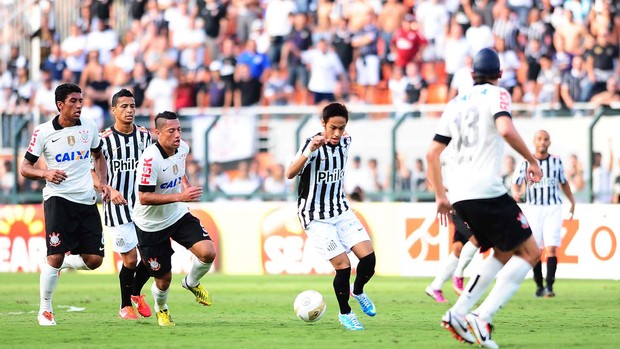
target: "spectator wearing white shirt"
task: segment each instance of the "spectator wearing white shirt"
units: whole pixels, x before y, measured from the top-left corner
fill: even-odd
[[[111,58],[110,52],[118,45],[118,38],[116,32],[103,21],[98,21],[97,29],[89,33],[87,37],[86,46],[86,51],[97,50],[99,53],[99,61],[103,64],[107,64]]]
[[[34,112],[38,114],[34,123],[37,124],[44,122],[54,117],[58,112],[55,101],[55,85],[50,73],[44,70],[40,72],[41,81],[35,93]]]
[[[74,75],[74,81],[79,81],[82,72],[86,65],[86,37],[81,32],[80,27],[73,23],[70,27],[70,35],[64,39],[61,45],[62,54],[68,67]]]
[[[174,107],[175,93],[178,82],[176,78],[169,76],[169,72],[167,67],[161,66],[157,71],[156,75],[150,82],[145,92],[145,97],[147,104],[151,110],[151,115],[156,115],[161,112],[168,111],[174,111]]]
[[[388,82],[388,87],[390,94],[391,103],[395,106],[397,111],[395,117],[398,119],[410,108],[407,102],[407,98],[406,89],[408,84],[408,80],[405,76],[401,68],[395,65],[394,65],[392,69],[392,73]]]
[[[450,83],[448,95],[449,100],[453,98],[457,95],[466,91],[472,87],[474,83],[471,73],[473,61],[473,57],[469,55],[465,57],[465,65],[456,71]]]
[[[339,81],[344,84],[344,69],[340,60],[336,54],[329,49],[327,41],[323,38],[316,43],[316,48],[302,53],[302,62],[310,66],[310,78],[308,88],[314,95],[314,105],[327,100],[330,102],[335,100],[334,92]]]
[[[267,5],[265,12],[264,20],[265,30],[271,39],[271,43],[268,56],[271,62],[280,62],[282,47],[284,44],[286,37],[291,33],[292,25],[292,15],[297,11],[295,3],[291,0],[270,0]]]
[[[474,54],[478,52],[484,48],[493,47],[495,42],[492,32],[490,27],[482,23],[482,18],[480,14],[474,12],[471,15],[471,26],[467,29],[466,34],[466,39],[470,47],[470,51]]]
[[[450,53],[445,55],[445,70],[447,74],[447,84],[450,85],[455,73],[460,69],[465,66],[466,57],[470,54],[470,48],[468,43],[464,36],[463,28],[460,24],[453,22],[450,28],[449,36],[446,40],[443,51]]]
[[[517,71],[519,68],[521,63],[516,53],[512,50],[507,48],[504,39],[497,37],[495,41],[495,49],[499,57],[502,74],[501,78],[499,80],[499,86],[505,88],[512,95],[514,100],[520,100],[523,94],[521,87],[517,78]]]
[[[426,0],[418,4],[416,11],[416,19],[421,25],[423,35],[427,39],[428,44],[424,51],[423,57],[424,61],[435,61],[443,58],[444,54],[443,47],[444,47],[445,35],[449,18],[447,10],[445,6],[437,0]]]
[[[83,98],[84,102],[81,111],[81,117],[90,119],[94,121],[99,131],[103,131],[105,117],[104,115],[104,111],[99,105],[95,104],[93,99],[88,94],[84,94]]]

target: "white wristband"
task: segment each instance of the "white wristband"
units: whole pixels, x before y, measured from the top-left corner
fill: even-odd
[[[309,147],[301,154],[307,157],[307,158],[311,158],[310,157],[313,152],[311,149],[311,147]]]

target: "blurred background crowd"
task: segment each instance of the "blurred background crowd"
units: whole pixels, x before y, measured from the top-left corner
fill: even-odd
[[[194,108],[200,112],[214,107],[234,110],[254,106],[310,106],[329,101],[374,105],[392,105],[396,111],[410,109],[411,105],[442,104],[473,83],[469,73],[473,54],[483,47],[493,47],[499,54],[504,75],[499,84],[509,90],[514,101],[555,115],[588,116],[582,105],[607,105],[620,100],[620,70],[618,66],[620,35],[620,1],[609,0],[201,0],[0,0],[0,112],[2,116],[2,149],[18,147],[12,135],[22,121],[29,123],[21,142],[27,142],[29,128],[56,115],[53,90],[60,82],[74,82],[83,88],[85,104],[81,115],[94,119],[101,129],[112,124],[108,106],[112,95],[121,88],[129,88],[135,95],[138,112],[147,123],[158,111]],[[261,199],[292,199],[292,182],[284,180],[282,163],[264,163],[260,155],[230,164],[210,163],[208,172],[203,171],[204,163],[192,159],[189,176],[197,183],[207,183],[211,190],[226,194],[222,197],[248,199],[261,192]],[[380,193],[390,187],[420,194],[396,199],[407,201],[433,199],[426,186],[424,160],[416,158],[412,164],[396,157],[396,173],[389,173],[386,160],[353,158],[347,177],[347,193],[357,200],[382,200]],[[14,159],[7,155],[0,176],[3,193],[40,190],[41,183],[14,183]],[[574,192],[584,188],[584,168],[575,154],[565,161]],[[610,150],[595,168],[608,172],[606,180],[598,184],[605,193],[614,191],[611,175],[614,160]],[[618,201],[611,194],[602,202]],[[506,173],[511,169],[507,158]]]

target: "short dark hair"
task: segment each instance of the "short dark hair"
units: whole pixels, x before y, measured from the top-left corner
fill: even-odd
[[[349,113],[346,107],[342,104],[335,102],[329,104],[325,107],[324,108],[322,112],[322,119],[326,124],[330,117],[340,116],[345,118],[348,123],[349,117]]]
[[[113,106],[113,107],[117,105],[118,101],[121,97],[129,97],[133,98],[134,96],[130,90],[124,88],[122,89],[113,95],[112,100],[111,106]]]
[[[164,119],[167,120],[171,120],[178,119],[178,115],[176,113],[169,111],[165,111],[160,113],[155,117],[155,125],[156,129],[161,129],[159,128],[163,126],[162,122],[158,121]]]
[[[76,92],[78,93],[82,93],[82,92],[81,88],[77,85],[72,83],[63,83],[58,86],[55,90],[55,100],[56,104],[59,101],[64,102],[69,94]],[[60,112],[60,109],[57,104],[57,108]]]

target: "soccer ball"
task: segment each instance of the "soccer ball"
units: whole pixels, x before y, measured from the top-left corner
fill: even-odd
[[[302,320],[306,322],[314,322],[320,320],[326,312],[326,304],[322,295],[318,292],[314,290],[307,290],[300,293],[296,298],[294,302],[294,310],[297,316]]]

